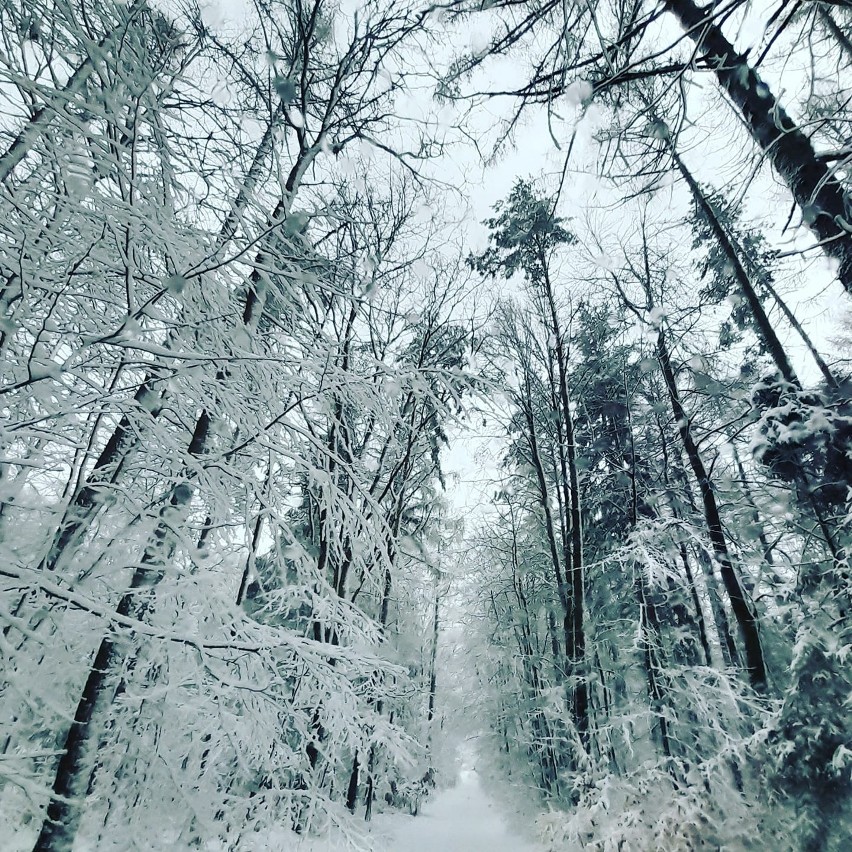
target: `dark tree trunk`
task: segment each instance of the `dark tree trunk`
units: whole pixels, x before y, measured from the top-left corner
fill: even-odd
[[[845,55],[847,62],[852,61],[852,42],[848,36],[840,27],[836,22],[830,12],[822,3],[818,3],[817,13],[821,21],[828,31],[841,47]]]
[[[664,332],[661,327],[657,340],[657,352],[673,413],[689,463],[698,485],[711,544],[719,564],[723,583],[742,639],[749,681],[755,690],[762,693],[766,691],[766,670],[756,614],[751,603],[748,599],[729,552],[713,487],[691,432],[691,424],[681,402]]]
[[[357,799],[359,784],[359,758],[357,749],[354,754],[347,791],[346,804],[347,809],[354,814],[357,804]]]
[[[687,182],[696,204],[702,212],[731,266],[734,276],[748,304],[762,340],[783,378],[796,387],[800,387],[800,383],[780,341],[747,272],[740,261],[740,251],[734,238],[727,234],[710,202],[671,144],[670,151],[681,174]],[[805,344],[829,387],[838,388],[838,382],[798,319],[765,276],[761,284],[778,306],[787,320]]]
[[[747,56],[737,52],[714,20],[716,6],[702,8],[691,0],[666,0],[665,6],[673,14],[696,45],[699,55],[713,70],[722,88],[737,108],[756,142],[789,188],[802,212],[803,220],[810,228],[827,254],[839,262],[838,277],[847,292],[852,293],[852,239],[846,195],[824,162],[818,158],[810,141],[778,102],[769,88],[748,63]]]
[[[810,353],[815,363],[822,374],[829,388],[839,388],[840,384],[828,364],[822,356],[811,338],[786,302],[771,284],[767,277],[761,282],[761,286],[767,291],[784,315],[791,327],[795,330]]]
[[[528,432],[527,438],[530,449],[530,460],[536,473],[539,494],[538,498],[542,509],[551,562],[554,570],[558,594],[563,613],[563,625],[566,644],[571,642],[571,625],[565,580],[560,558],[545,472],[539,448],[537,432],[531,406],[530,389],[527,382],[527,398],[519,401],[527,424]]]
[[[4,183],[16,167],[24,158],[58,112],[79,93],[83,90],[87,81],[95,70],[95,64],[90,56],[87,56],[74,71],[63,88],[57,92],[55,100],[35,109],[25,127],[17,134],[4,153],[0,157],[0,184]],[[123,26],[117,27],[97,42],[97,50],[99,54],[104,53],[110,41],[121,35],[134,18],[144,9],[147,0],[135,0],[127,11]]]
[[[713,568],[712,562],[703,548],[699,546],[694,549],[704,577],[710,608],[724,666],[731,667],[739,665],[739,657],[718,589],[717,581]],[[681,457],[679,462],[671,468],[681,485],[691,510],[698,511],[690,482],[686,475]],[[667,457],[665,433],[660,426],[663,453]],[[671,508],[674,517],[681,518],[681,512],[672,501]],[[669,484],[668,473],[669,467],[667,461],[664,467],[666,483]],[[686,546],[682,543],[683,555],[687,554]],[[707,648],[708,664],[710,659],[709,648]],[[698,602],[697,591],[693,599]],[[681,451],[677,454],[681,456]]]
[[[582,740],[587,744],[589,724],[588,685],[584,670],[585,660],[584,591],[585,582],[581,501],[576,452],[576,446],[567,380],[567,357],[552,284],[547,269],[546,258],[542,256],[543,284],[555,341],[560,409],[560,446],[564,442],[567,466],[567,477],[563,476],[565,510],[568,516],[570,551],[566,556],[567,603],[566,620],[566,652],[576,683],[573,693],[573,709],[576,724]]]
[[[751,511],[751,521],[756,529],[761,547],[761,554],[764,560],[771,569],[774,565],[774,559],[770,545],[748,481],[747,475],[736,447],[736,443],[732,439],[731,444],[735,464],[740,477],[740,482],[748,505]],[[784,581],[772,570],[773,580],[779,584]]]
[[[125,412],[109,438],[85,483],[79,487],[64,515],[48,552],[40,567],[44,570],[54,571],[60,559],[74,544],[78,536],[83,533],[97,512],[105,489],[115,483],[128,454],[140,439],[133,427],[133,418]],[[216,251],[220,251],[234,236],[242,213],[260,176],[260,171],[270,152],[276,121],[282,111],[278,110],[268,125],[265,133],[255,152],[252,162],[217,236]],[[155,388],[156,376],[149,374],[138,387],[133,399],[137,408],[148,412],[155,420],[159,415],[163,402],[164,392]],[[245,317],[247,325],[257,313],[258,296],[253,285],[246,294]],[[281,217],[285,207],[280,202],[273,215],[273,220]],[[288,182],[288,192],[292,192],[295,179],[295,171]],[[256,283],[256,270],[252,274],[252,282]]]
[[[681,174],[689,186],[694,200],[709,226],[718,244],[731,267],[735,279],[748,305],[761,339],[782,377],[790,384],[800,388],[800,382],[778,337],[753,286],[749,276],[740,259],[739,253],[725,231],[712,205],[671,144],[670,152]]]
[[[639,608],[642,652],[652,712],[657,721],[661,749],[668,762],[668,771],[673,772],[671,762],[672,752],[665,707],[665,693],[663,681],[663,672],[658,658],[660,646],[660,626],[655,603],[649,589],[641,577],[637,577],[634,588]]]
[[[440,603],[440,598],[436,582],[435,598],[433,612],[432,637],[432,643],[430,651],[429,678],[429,691],[427,713],[427,723],[429,723],[430,731],[429,736],[431,741],[431,724],[434,718],[436,702],[437,670],[436,664],[440,624],[439,625]]]
[[[138,439],[138,434],[133,427],[134,421],[130,414],[125,413],[106,443],[84,485],[78,488],[64,514],[49,550],[39,569],[54,572],[60,560],[74,545],[79,535],[83,533],[98,510],[106,490],[116,482],[128,453]],[[152,418],[158,418],[161,409],[162,393],[154,388],[154,377],[148,377],[138,388],[134,397],[134,403],[138,409],[147,411]]]
[[[93,773],[93,759],[101,731],[113,700],[110,684],[118,677],[119,668],[130,653],[122,643],[116,643],[110,634],[102,639],[89,672],[55,772],[52,794],[34,852],[71,852]],[[116,609],[119,620],[132,615],[141,619],[150,602],[147,598],[162,577],[164,565],[174,550],[172,529],[175,518],[190,504],[194,490],[186,482],[173,487],[168,504],[163,510],[151,541],[132,577],[129,589],[122,597]],[[205,451],[210,431],[210,420],[203,413],[197,422],[189,452],[198,457]]]
[[[706,624],[685,544],[680,541],[679,546],[679,552],[682,564],[683,564],[699,634],[699,638],[703,652],[705,665],[712,666],[712,658],[707,635]]]

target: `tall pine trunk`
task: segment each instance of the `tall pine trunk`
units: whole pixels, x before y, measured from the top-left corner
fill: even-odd
[[[567,586],[566,635],[566,652],[571,670],[576,682],[573,692],[573,714],[582,740],[586,743],[588,738],[589,720],[588,685],[584,670],[585,662],[585,642],[584,609],[585,581],[581,501],[577,461],[577,452],[567,380],[568,366],[567,355],[552,282],[548,271],[547,258],[542,254],[542,281],[554,336],[558,381],[560,455],[564,450],[566,471],[562,471],[565,508],[568,518],[569,550],[566,554],[565,565]]]
[[[758,620],[753,604],[749,601],[729,551],[713,486],[691,431],[691,422],[682,405],[663,327],[658,330],[657,345],[657,355],[663,375],[672,410],[686,455],[698,486],[711,545],[719,565],[723,584],[742,640],[749,681],[755,690],[762,693],[766,691],[767,683],[766,665],[759,633]]]

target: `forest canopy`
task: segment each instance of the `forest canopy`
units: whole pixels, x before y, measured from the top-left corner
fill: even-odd
[[[411,813],[453,781],[459,740],[470,737],[495,789],[520,791],[544,850],[771,850],[842,852],[852,834],[852,369],[852,199],[852,7],[844,0],[654,0],[365,0],[4,0],[0,19],[0,847],[29,852],[101,850],[379,849],[370,825],[381,815]]]

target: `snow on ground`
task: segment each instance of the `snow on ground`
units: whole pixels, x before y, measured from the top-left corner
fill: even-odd
[[[489,796],[482,786],[479,773],[468,762],[459,772],[457,784],[452,788],[432,793],[423,804],[420,814],[416,817],[401,813],[378,814],[371,823],[360,825],[353,833],[360,847],[375,852],[544,852],[543,848],[520,835],[510,827],[502,816],[503,806]],[[270,852],[338,852],[349,847],[338,835],[322,839],[300,837],[284,830],[279,836],[262,838],[247,834],[242,837],[236,848],[242,852],[264,849]],[[23,850],[31,848],[33,840],[18,835],[10,846],[4,845],[5,838],[0,837],[0,850]],[[79,837],[74,852],[95,852],[95,848]],[[213,843],[204,848],[210,852],[219,852],[226,847]],[[143,842],[132,849],[147,848]],[[110,848],[129,848],[120,844]],[[107,848],[100,844],[97,851]]]
[[[400,812],[379,814],[369,824],[362,824],[363,833],[359,838],[361,846],[373,852],[544,852],[544,848],[525,837],[504,818],[505,807],[491,797],[483,787],[480,775],[475,768],[476,756],[473,749],[460,749],[461,767],[456,785],[448,789],[434,792],[423,802],[419,816],[414,817]],[[340,848],[329,838],[325,840],[303,840],[294,848],[285,844],[286,852],[335,852]]]
[[[388,852],[538,852],[541,848],[520,837],[510,829],[500,815],[500,806],[486,794],[481,785],[478,773],[472,768],[462,769],[456,786],[436,794],[424,803],[421,813],[418,817],[407,817],[403,815],[388,815],[382,818],[383,827],[390,835],[384,848]]]

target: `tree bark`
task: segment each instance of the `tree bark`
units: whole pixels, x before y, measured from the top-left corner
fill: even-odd
[[[703,550],[699,549],[696,557],[702,570],[712,618],[724,665],[729,668],[735,665],[736,649],[721,602],[710,562]],[[690,587],[691,597],[700,629],[700,636],[707,666],[712,666],[712,658],[704,616],[697,588],[690,565],[688,552],[685,542],[679,541],[679,552]],[[666,431],[658,421],[663,459],[663,476],[667,489],[671,492],[670,468],[682,485],[687,500],[692,510],[697,511],[691,487],[681,464],[670,466]],[[670,498],[669,503],[672,514],[678,521],[682,521],[682,514],[675,500]]]
[[[427,722],[429,726],[429,739],[431,744],[432,724],[435,713],[437,677],[437,655],[440,625],[439,619],[440,611],[440,596],[438,592],[436,577],[435,601],[433,609],[432,640],[430,652],[429,673],[429,691],[427,713]]]
[[[543,284],[555,341],[558,379],[558,395],[561,411],[559,435],[560,445],[564,442],[567,466],[567,481],[563,483],[569,525],[570,554],[566,554],[567,607],[566,614],[566,651],[576,682],[573,692],[573,708],[575,720],[582,740],[587,743],[589,725],[588,686],[583,669],[585,658],[584,605],[584,577],[582,516],[574,430],[567,384],[567,357],[552,284],[548,270],[546,257],[542,256]]]
[[[676,151],[672,143],[669,149],[676,166],[689,187],[696,205],[702,213],[728,262],[731,266],[734,278],[748,305],[760,337],[782,377],[790,384],[801,389],[800,382],[774,329],[752,284],[749,276],[740,260],[739,253],[725,231],[712,205]]]
[[[712,657],[707,635],[706,622],[691,567],[686,547],[683,542],[679,542],[679,553],[684,569],[699,635],[705,663],[708,667],[712,665]]]
[[[71,75],[64,87],[56,93],[55,98],[63,103],[49,103],[37,108],[33,113],[23,129],[15,137],[5,152],[0,157],[0,184],[4,184],[15,168],[25,157],[41,134],[45,131],[53,116],[66,106],[68,101],[81,91],[89,78],[95,70],[95,64],[91,56],[87,56]],[[122,27],[114,29],[98,42],[97,48],[101,51],[126,28],[132,20],[145,6],[147,0],[136,0],[127,11],[127,16]]]
[[[691,434],[691,424],[681,402],[664,331],[660,328],[657,339],[657,353],[677,427],[690,465],[698,485],[711,544],[719,564],[723,583],[742,639],[747,671],[750,683],[757,692],[764,693],[767,687],[766,667],[759,632],[757,616],[751,603],[748,599],[729,552],[713,487],[697,446]]]
[[[56,769],[51,797],[34,852],[71,852],[82,815],[94,767],[92,761],[104,720],[113,700],[109,685],[129,652],[109,634],[102,639],[89,672]],[[147,590],[149,595],[163,576],[163,568],[174,549],[172,530],[175,519],[190,503],[194,490],[187,482],[174,487],[149,544],[133,574],[129,588],[122,597],[115,612],[121,618],[133,614],[141,619],[150,602],[144,599],[136,600],[139,590]],[[195,457],[206,451],[211,422],[209,418],[203,416],[198,419],[189,450]]]
[[[818,8],[817,13],[820,20],[832,36],[838,43],[844,52],[847,62],[852,60],[852,41],[836,22],[828,9],[823,4],[818,4]]]
[[[49,550],[42,562],[40,569],[53,572],[63,555],[69,549],[97,511],[105,489],[115,483],[128,453],[138,439],[131,416],[125,412],[106,443],[84,484],[77,490],[64,514]],[[142,383],[134,396],[134,403],[137,408],[147,410],[154,420],[159,415],[163,394],[153,388],[154,380],[153,375]]]
[[[810,228],[826,253],[838,262],[837,276],[847,292],[852,293],[852,232],[846,194],[825,163],[818,159],[810,140],[789,116],[766,84],[749,64],[746,55],[737,52],[714,20],[715,6],[702,8],[691,0],[666,0],[665,6],[674,15],[695,44],[701,58],[714,72],[722,88],[738,109],[753,138],[788,187],[801,210],[804,222]]]
[[[359,785],[359,757],[357,749],[354,753],[351,771],[347,789],[346,806],[351,813],[354,813],[357,805],[357,797]]]
[[[85,483],[79,487],[61,521],[50,548],[41,565],[44,570],[53,571],[62,557],[96,515],[104,489],[115,483],[125,460],[139,439],[134,430],[131,416],[125,413],[110,436]],[[251,192],[259,180],[260,172],[271,150],[274,129],[282,111],[278,110],[268,125],[229,212],[219,230],[215,245],[217,255],[234,236],[239,220],[251,197]],[[133,399],[137,408],[146,409],[156,420],[162,407],[164,391],[155,389],[156,376],[150,372],[138,387]],[[257,297],[256,289],[253,285],[247,294],[244,312],[250,321]],[[295,167],[288,182],[288,192],[293,192],[297,171]],[[278,205],[276,215],[280,217],[281,211]]]
[[[740,261],[740,253],[734,239],[728,236],[708,199],[671,144],[670,151],[677,167],[689,186],[696,204],[701,210],[731,266],[736,280],[748,303],[762,340],[782,376],[789,382],[797,387],[802,387],[756,291],[751,283],[750,277]],[[809,336],[790,308],[766,278],[761,283],[780,309],[791,326],[801,338],[824,377],[828,386],[834,388],[839,386],[836,379]]]
[[[668,763],[669,773],[674,771],[671,763],[672,751],[665,705],[665,690],[663,682],[663,669],[658,658],[660,647],[660,627],[655,604],[651,593],[642,577],[637,576],[634,585],[634,589],[639,607],[641,644],[652,714],[656,718],[662,752]]]

